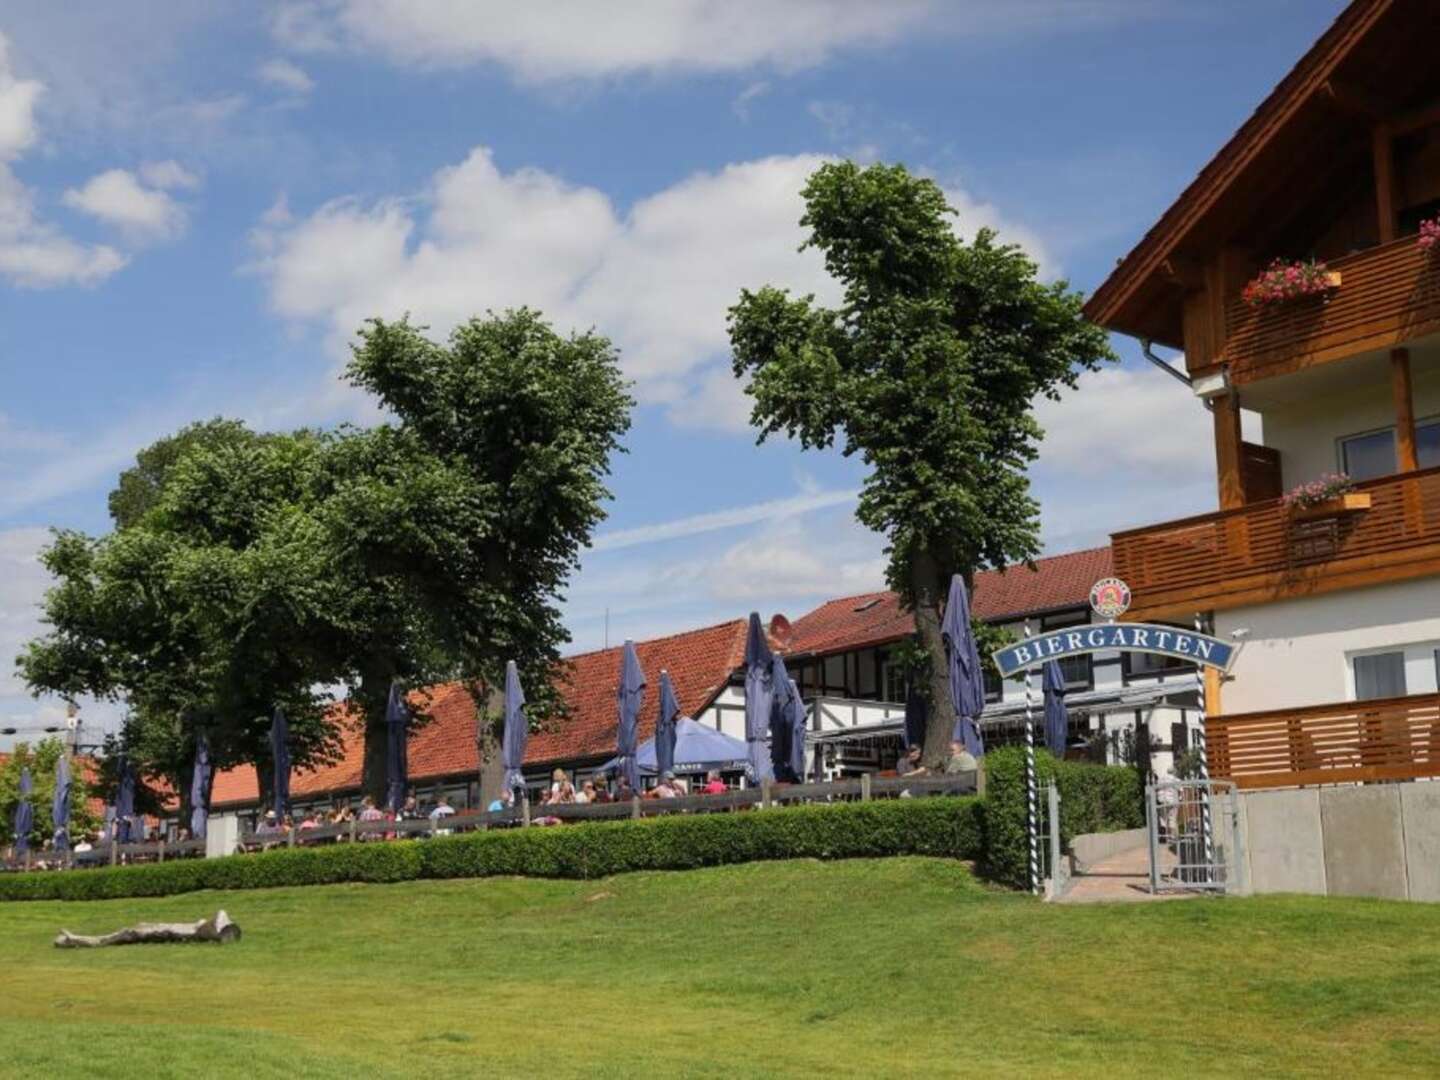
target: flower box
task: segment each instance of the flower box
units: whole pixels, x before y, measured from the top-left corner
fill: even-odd
[[[1306,506],[1292,506],[1289,512],[1292,520],[1302,521],[1332,518],[1365,511],[1371,508],[1372,498],[1368,492],[1349,492]]]
[[[1341,285],[1341,273],[1328,269],[1323,262],[1312,259],[1296,262],[1288,262],[1277,258],[1243,288],[1242,301],[1252,308],[1265,308],[1307,297],[1324,297]]]

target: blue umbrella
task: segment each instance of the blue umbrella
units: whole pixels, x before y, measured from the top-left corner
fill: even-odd
[[[765,742],[770,727],[773,696],[772,672],[773,656],[766,640],[758,613],[751,612],[749,619],[745,655],[745,729],[751,781],[758,783],[772,778]]]
[[[788,765],[793,779],[797,782],[803,780],[805,773],[805,736],[808,717],[799,688],[794,680],[790,680],[788,739]]]
[[[120,843],[131,843],[135,803],[135,777],[133,768],[128,758],[123,756],[119,759],[119,783],[115,802],[114,823],[114,841]]]
[[[25,767],[22,771],[19,783],[19,799],[13,815],[14,853],[18,856],[23,855],[29,850],[29,836],[33,826],[33,808],[29,800],[32,789],[32,781],[29,769]]]
[[[387,738],[387,760],[386,765],[387,787],[387,805],[391,812],[398,814],[404,803],[407,780],[407,729],[409,713],[399,681],[392,681],[386,712]]]
[[[907,686],[904,720],[904,744],[907,749],[917,746],[923,746],[925,731],[928,720],[928,704],[918,687],[911,685]]]
[[[506,668],[504,714],[504,726],[502,742],[502,762],[505,770],[503,783],[506,789],[513,791],[524,787],[522,771],[528,734],[528,721],[524,712],[525,699],[514,661],[508,661]]]
[[[278,707],[274,710],[269,736],[273,768],[274,798],[274,808],[277,820],[283,821],[290,809],[291,758],[288,746],[288,722],[282,708]]]
[[[1046,745],[1055,757],[1063,757],[1068,739],[1068,715],[1065,703],[1066,683],[1059,663],[1051,658],[1043,667],[1042,679]]]
[[[617,746],[621,774],[633,790],[638,790],[639,776],[635,760],[638,737],[638,723],[647,683],[633,641],[626,640],[622,649],[617,698],[618,723]]]
[[[57,761],[52,805],[53,847],[57,853],[67,853],[70,848],[68,824],[72,782],[70,765],[68,755],[62,751]]]
[[[679,773],[703,773],[712,770],[733,771],[748,768],[748,743],[726,735],[712,727],[708,727],[688,717],[679,717],[674,724],[676,734],[672,771]],[[660,772],[656,742],[653,737],[639,745],[636,756],[639,768],[646,775]],[[601,766],[601,772],[618,768],[619,759],[615,758]]]
[[[790,773],[791,716],[794,685],[780,656],[774,655],[771,664],[771,677],[772,699],[770,729],[770,761],[774,778],[790,783],[797,778]]]
[[[962,742],[966,750],[978,758],[985,752],[979,726],[979,719],[984,706],[983,672],[971,624],[969,600],[962,577],[957,574],[953,576],[941,630],[946,649],[951,698],[957,717],[953,738]]]
[[[208,748],[208,741],[203,732],[197,732],[190,790],[191,813],[190,828],[191,836],[195,839],[205,839],[207,834],[210,800],[214,775]]]
[[[661,774],[674,771],[677,734],[676,724],[680,713],[680,707],[667,671],[662,670],[660,676],[659,707],[655,736],[652,741],[656,766]]]

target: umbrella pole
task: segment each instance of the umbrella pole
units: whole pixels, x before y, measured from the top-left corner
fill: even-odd
[[[1035,758],[1034,737],[1034,702],[1033,669],[1027,669],[1025,676],[1025,764],[1027,791],[1027,823],[1029,846],[1029,882],[1032,893],[1039,895],[1041,889],[1039,861],[1038,808],[1038,793]],[[1033,636],[1033,628],[1027,623],[1024,634],[1028,638]]]
[[[1200,715],[1199,738],[1197,747],[1198,757],[1199,779],[1205,784],[1201,791],[1201,814],[1202,834],[1207,883],[1209,881],[1214,861],[1213,836],[1211,819],[1207,741],[1205,728],[1207,712],[1205,675],[1206,668],[1197,666],[1198,708]],[[1194,621],[1197,633],[1204,633],[1203,615],[1197,612]]]

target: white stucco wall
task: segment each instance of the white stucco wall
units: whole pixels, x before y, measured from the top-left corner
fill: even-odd
[[[1352,659],[1355,653],[1405,648],[1407,694],[1436,691],[1435,648],[1440,647],[1440,577],[1431,578],[1216,612],[1216,635],[1228,638],[1236,628],[1249,628],[1250,632],[1222,691],[1221,709],[1228,714],[1353,700],[1354,694]]]
[[[1283,486],[1287,489],[1341,469],[1338,439],[1395,425],[1395,412],[1387,358],[1369,357],[1353,362],[1364,367],[1365,377],[1342,389],[1317,394],[1307,387],[1303,373],[1295,377],[1294,391],[1285,402],[1268,405],[1263,412],[1264,444],[1280,451]],[[1412,394],[1417,421],[1440,416],[1440,355],[1432,348],[1412,350]]]

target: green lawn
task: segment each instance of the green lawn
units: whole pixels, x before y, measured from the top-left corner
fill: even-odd
[[[1440,906],[1301,898],[1190,901],[1124,906],[1055,907],[980,886],[955,862],[906,859],[754,864],[683,873],[630,875],[600,882],[477,880],[190,894],[164,900],[0,904],[0,1075],[193,1077],[610,1076],[932,1075],[989,1072],[1106,1075],[1440,1074]],[[62,952],[49,944],[59,927],[99,933],[137,920],[196,919],[222,906],[242,925],[246,938],[235,946],[142,946]]]

